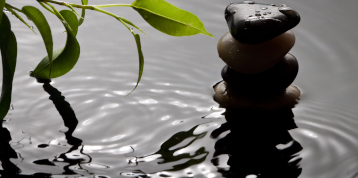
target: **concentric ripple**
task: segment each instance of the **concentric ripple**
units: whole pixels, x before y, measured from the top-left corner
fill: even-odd
[[[79,30],[78,39],[81,45],[81,55],[79,61],[71,72],[58,79],[54,79],[49,87],[38,83],[27,75],[46,54],[41,36],[35,35],[14,17],[10,16],[13,30],[17,36],[19,48],[17,70],[15,74],[12,103],[13,108],[6,117],[3,125],[10,131],[12,139],[9,148],[16,153],[0,166],[0,174],[3,174],[6,166],[16,166],[24,176],[73,177],[124,177],[153,177],[178,177],[211,178],[229,177],[230,154],[214,155],[216,145],[222,145],[221,139],[231,144],[239,141],[235,138],[230,137],[231,132],[227,130],[217,135],[216,131],[225,125],[224,110],[213,101],[212,85],[221,80],[220,72],[224,64],[219,58],[216,49],[217,39],[228,31],[224,17],[223,11],[230,1],[196,0],[170,2],[197,15],[203,22],[207,30],[216,36],[214,40],[203,35],[179,38],[170,37],[156,31],[151,27],[131,8],[116,9],[112,11],[129,18],[148,34],[149,38],[141,35],[142,47],[145,59],[144,72],[140,84],[132,94],[127,96],[137,84],[138,64],[136,45],[131,35],[115,20],[91,11],[86,11],[86,20]],[[302,15],[302,22],[292,30],[296,36],[296,44],[290,52],[299,60],[300,71],[294,84],[303,92],[300,102],[293,111],[298,128],[289,132],[295,141],[276,146],[285,148],[294,145],[301,145],[303,150],[294,155],[292,160],[302,158],[300,163],[302,170],[299,178],[337,178],[358,176],[358,118],[357,52],[358,40],[356,33],[357,1],[334,2],[314,1],[272,0],[273,4],[289,4]],[[56,50],[65,44],[62,25],[49,13],[47,17],[53,31]],[[250,151],[250,144],[243,143],[239,149]],[[257,132],[253,129],[239,137],[245,138]],[[20,8],[23,2],[17,1],[10,4]],[[28,4],[41,8],[37,1]],[[108,0],[107,4],[114,4],[119,2],[112,0]],[[259,177],[252,173],[247,178]]]

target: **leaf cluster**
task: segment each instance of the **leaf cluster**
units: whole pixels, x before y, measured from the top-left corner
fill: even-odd
[[[189,36],[199,34],[203,34],[212,37],[214,37],[206,31],[204,25],[197,16],[192,13],[179,8],[163,0],[136,0],[131,4],[112,4],[88,5],[88,0],[81,0],[81,4],[70,3],[54,0],[36,0],[45,10],[50,12],[60,20],[66,31],[67,37],[65,46],[54,51],[53,46],[53,42],[51,29],[44,15],[38,8],[31,6],[25,6],[20,9],[9,4],[4,0],[0,0],[0,8],[10,13],[23,23],[36,34],[35,30],[29,24],[20,14],[25,15],[36,27],[42,38],[46,48],[47,54],[29,75],[40,80],[49,82],[53,79],[66,74],[75,66],[80,56],[80,45],[76,38],[79,26],[84,22],[86,10],[92,10],[105,14],[118,20],[121,24],[125,26],[133,36],[138,50],[139,66],[137,83],[133,90],[128,95],[136,89],[141,79],[144,67],[144,58],[141,47],[141,42],[139,34],[135,33],[134,28],[145,34],[140,28],[130,21],[109,11],[104,10],[104,8],[111,7],[131,7],[141,15],[147,23],[156,29],[166,34],[173,36]],[[0,45],[3,70],[3,80],[2,91],[0,101],[0,121],[4,118],[7,113],[10,106],[11,99],[12,83],[16,65],[17,45],[16,39],[14,34],[11,30],[11,24],[6,14],[0,11]],[[68,10],[58,11],[53,5],[66,6]],[[76,8],[81,9],[81,15],[74,9]]]

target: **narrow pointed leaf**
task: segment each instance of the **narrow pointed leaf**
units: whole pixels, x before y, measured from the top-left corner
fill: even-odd
[[[14,73],[15,72],[17,53],[17,44],[16,39],[14,34],[11,30],[11,28],[9,20],[5,14],[3,14],[2,18],[2,22],[0,25],[0,46],[2,62],[3,69],[3,73],[2,88],[0,102],[0,122],[1,122],[8,112],[11,102],[12,85]]]
[[[4,12],[3,10],[5,6],[5,0],[0,0],[0,11],[1,9],[0,14],[0,23],[1,25],[2,15]]]
[[[0,14],[0,25],[2,21],[3,8],[4,10],[5,4],[5,0],[0,0],[0,11],[1,9]]]
[[[31,30],[36,34],[36,32],[32,29],[30,25],[28,25],[28,23],[17,13],[12,9],[7,7],[6,5],[7,10],[8,10],[16,17],[24,24]]]
[[[132,29],[121,19],[119,18],[118,20],[131,32],[135,39],[137,47],[139,60],[139,72],[138,76],[137,83],[134,89],[128,94],[126,96],[130,95],[137,87],[141,79],[142,73],[143,73],[144,63],[144,58],[141,48],[141,44],[139,35],[134,33]]]
[[[85,9],[82,9],[81,18],[79,20],[79,26],[83,23],[85,16]],[[82,5],[87,5],[88,4],[88,0],[82,0]]]
[[[67,39],[65,47],[57,50],[54,53],[53,68],[52,66],[51,78],[56,78],[61,76],[65,74],[71,70],[77,62],[80,54],[80,47],[78,42],[76,38],[78,27],[78,20],[76,16],[72,11],[68,10],[63,10],[59,12],[61,16],[66,20],[62,22],[66,30],[67,34]],[[30,75],[37,78],[49,79],[48,75],[49,69],[49,59],[47,55],[38,65],[35,69]]]
[[[41,35],[45,44],[46,49],[48,56],[50,64],[50,68],[51,68],[53,61],[53,42],[51,30],[49,25],[45,17],[40,10],[35,7],[31,6],[24,6],[22,9],[23,13],[35,24]],[[51,75],[51,70],[50,69],[48,73],[47,74],[49,78]]]
[[[134,36],[136,43],[138,51],[139,61],[139,71],[138,76],[137,83],[135,87],[127,96],[131,94],[137,87],[141,79],[143,73],[144,65],[144,58],[141,48],[140,36],[137,34],[135,34],[132,32]]]
[[[181,9],[163,0],[136,0],[132,3],[132,7],[152,26],[158,30],[169,35],[176,36],[189,36],[198,34],[200,33],[212,37],[214,36],[206,31],[204,25],[197,16],[190,12]]]

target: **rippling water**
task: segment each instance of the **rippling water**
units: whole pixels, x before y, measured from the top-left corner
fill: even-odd
[[[95,12],[87,11],[87,18],[79,30],[78,39],[81,45],[81,57],[74,69],[63,77],[53,81],[50,86],[44,86],[28,76],[28,71],[32,70],[46,53],[41,37],[34,34],[14,18],[10,19],[19,44],[18,63],[14,81],[12,109],[6,118],[4,125],[10,131],[12,139],[10,143],[18,158],[9,160],[21,170],[21,175],[31,175],[37,173],[54,177],[204,177],[230,177],[227,152],[219,156],[214,154],[220,150],[215,145],[246,138],[265,136],[272,132],[252,129],[235,136],[234,132],[225,131],[217,133],[226,123],[223,112],[213,100],[212,85],[221,79],[220,72],[224,64],[217,55],[216,44],[219,38],[228,31],[223,13],[224,9],[232,1],[196,0],[186,0],[182,1],[170,0],[173,4],[197,14],[204,23],[208,31],[214,35],[215,40],[203,35],[181,38],[171,37],[156,31],[151,27],[132,9],[123,7],[108,9],[134,22],[147,33],[148,37],[141,35],[143,51],[145,56],[145,68],[141,83],[131,96],[125,97],[135,85],[138,65],[135,43],[130,33],[115,20]],[[287,4],[299,12],[302,17],[301,23],[293,29],[297,41],[290,53],[296,56],[300,65],[300,71],[294,83],[303,92],[300,102],[293,110],[297,127],[284,134],[293,138],[278,146],[278,150],[299,145],[304,149],[295,153],[295,157],[300,158],[301,178],[329,178],[358,177],[358,94],[358,83],[356,77],[358,73],[358,36],[355,30],[358,26],[356,22],[358,2],[354,0],[340,1],[324,0],[312,1],[275,0],[265,3]],[[61,24],[48,14],[53,31],[56,50],[63,45],[65,36]],[[253,146],[259,147],[254,143],[242,141],[239,151],[246,151]],[[267,165],[276,160],[264,157],[257,164]],[[251,127],[250,123],[239,123],[238,128],[243,127]],[[22,2],[12,2],[16,7],[21,7]],[[111,0],[103,2],[110,4],[119,2]],[[239,157],[236,162],[246,160]],[[127,0],[120,3],[132,3]],[[257,177],[249,174],[248,178]],[[36,2],[29,2],[36,6]]]

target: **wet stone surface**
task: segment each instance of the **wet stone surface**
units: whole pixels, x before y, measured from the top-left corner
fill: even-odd
[[[284,4],[280,5],[257,3],[250,1],[243,1],[245,2],[231,3],[225,10],[225,18],[227,22],[230,32],[234,38],[242,43],[251,44],[256,44],[264,42],[274,38],[275,37],[296,26],[300,21],[300,16],[295,10],[290,7],[288,7]]]
[[[229,84],[232,87],[238,92],[243,92],[248,95],[270,95],[279,93],[286,89],[295,79],[298,72],[298,63],[295,57],[288,53],[280,62],[273,67],[266,71],[260,73],[254,74],[246,74],[238,72],[227,65],[221,70],[221,75],[225,82]],[[261,87],[264,86],[264,88]]]

